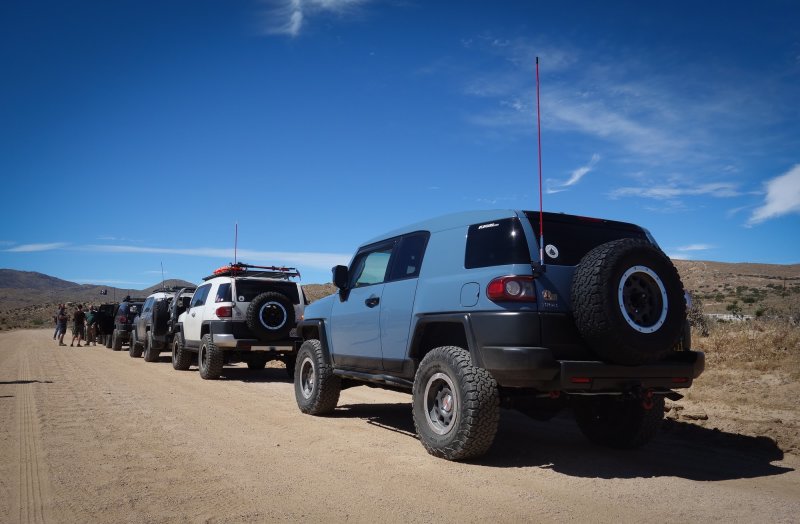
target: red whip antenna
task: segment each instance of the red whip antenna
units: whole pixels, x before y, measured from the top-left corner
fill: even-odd
[[[542,180],[542,158],[541,135],[540,110],[539,95],[540,90],[539,85],[539,58],[537,55],[536,60],[536,91],[537,113],[538,152],[539,182],[539,199],[540,209],[539,218],[540,232],[539,252],[540,260],[540,267],[544,267],[544,248],[543,225],[543,213]]]

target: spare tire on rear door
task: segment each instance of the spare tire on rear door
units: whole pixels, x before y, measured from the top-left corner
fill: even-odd
[[[255,297],[251,302],[246,313],[246,322],[251,331],[260,338],[267,340],[275,340],[287,337],[295,324],[295,316],[293,304],[285,295],[277,292],[265,292]]]
[[[681,336],[686,315],[683,287],[677,271],[669,258],[659,249],[645,240],[626,238],[605,243],[588,252],[577,265],[572,284],[572,302],[577,329],[596,354],[606,361],[626,365],[639,365],[657,362],[673,351]]]

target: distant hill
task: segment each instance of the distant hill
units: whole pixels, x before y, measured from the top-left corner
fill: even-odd
[[[169,279],[140,290],[117,288],[103,285],[81,284],[60,279],[42,273],[5,269],[0,269],[0,330],[50,326],[52,322],[51,317],[58,303],[72,303],[95,304],[107,302],[120,302],[127,294],[136,297],[145,297],[164,285],[168,287],[183,287],[196,285],[183,280]],[[310,284],[302,286],[310,302],[334,293],[337,289],[331,283],[326,284]],[[100,294],[103,289],[108,294]]]
[[[80,284],[60,279],[41,273],[15,270],[11,269],[0,269],[0,308],[4,309],[41,304],[48,304],[62,302],[69,302],[96,303],[118,301],[127,295],[147,296],[154,289],[162,287],[161,281],[143,290],[124,289],[105,285],[87,284]],[[169,280],[165,282],[167,286],[191,286],[195,284],[180,280]],[[104,289],[107,294],[100,294]]]

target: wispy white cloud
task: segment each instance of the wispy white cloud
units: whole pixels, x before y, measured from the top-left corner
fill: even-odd
[[[331,13],[342,15],[352,11],[359,6],[371,0],[268,0],[263,2],[265,6],[262,16],[264,33],[278,35],[298,36],[309,18],[320,13]]]
[[[23,253],[49,251],[63,248],[69,245],[69,243],[57,242],[55,243],[40,243],[24,244],[12,247],[3,251],[10,252]]]
[[[653,186],[625,187],[616,189],[609,193],[610,198],[633,197],[641,197],[662,200],[668,200],[686,196],[708,196],[718,198],[727,198],[739,196],[743,194],[738,188],[737,184],[726,182],[720,182],[695,185],[679,185],[675,184],[658,186]]]
[[[682,246],[675,249],[682,252],[693,251],[703,251],[713,249],[715,246],[708,244],[688,244],[690,245]]]
[[[800,213],[800,164],[796,164],[784,174],[769,180],[765,183],[766,193],[764,203],[753,211],[747,223],[750,226],[758,224],[770,219],[776,218],[788,214],[795,214]]]
[[[546,191],[548,194],[552,194],[564,191],[571,186],[576,184],[597,165],[600,159],[599,154],[594,153],[587,164],[572,171],[570,176],[564,183],[553,179],[548,179],[548,187]]]
[[[239,249],[237,253],[239,260],[243,260],[251,263],[260,262],[326,270],[338,264],[347,264],[350,258],[350,254],[303,252],[286,252]],[[164,254],[214,258],[221,259],[228,262],[233,260],[234,252],[233,248],[168,248],[124,245],[87,245],[76,248],[96,252],[117,253],[152,254]]]

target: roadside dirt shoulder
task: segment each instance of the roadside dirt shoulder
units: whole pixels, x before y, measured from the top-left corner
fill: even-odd
[[[334,416],[319,418],[302,415],[294,405],[293,386],[280,368],[254,372],[242,367],[226,368],[223,381],[201,381],[196,371],[175,372],[165,352],[160,362],[150,364],[101,347],[57,348],[48,329],[0,333],[0,507],[1,522],[259,522],[267,520],[356,521],[525,521],[682,521],[719,520],[791,522],[800,512],[800,460],[762,439],[700,427],[679,420],[671,422],[665,433],[645,449],[629,452],[607,450],[587,443],[567,415],[546,423],[535,422],[515,412],[504,411],[495,444],[487,457],[473,463],[451,463],[428,456],[414,435],[408,395],[363,387],[344,391]]]

